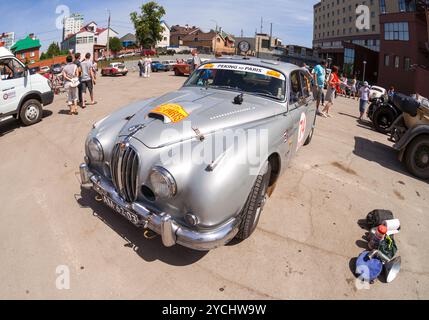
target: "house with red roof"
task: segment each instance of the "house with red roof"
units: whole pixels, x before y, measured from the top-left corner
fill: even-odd
[[[83,57],[86,53],[90,53],[93,57],[97,58],[105,54],[107,47],[108,32],[109,34],[109,38],[118,37],[119,34],[111,28],[110,29],[104,28],[99,27],[95,22],[91,22],[82,27],[80,31],[74,34],[69,35],[61,44],[62,50],[68,50],[74,53],[80,53]]]

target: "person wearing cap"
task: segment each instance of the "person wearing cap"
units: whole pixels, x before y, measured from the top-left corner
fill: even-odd
[[[368,105],[369,101],[370,91],[369,84],[366,80],[363,85],[359,90],[360,95],[359,108],[360,114],[359,121],[362,121],[362,119],[365,113],[367,105]]]

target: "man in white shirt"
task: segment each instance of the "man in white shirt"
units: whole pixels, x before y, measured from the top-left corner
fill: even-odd
[[[150,56],[145,56],[144,63],[145,72],[144,77],[146,78],[150,78],[151,70],[152,58],[151,60]]]

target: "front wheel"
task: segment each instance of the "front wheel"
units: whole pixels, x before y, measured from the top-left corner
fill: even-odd
[[[429,179],[429,135],[425,135],[415,138],[406,149],[405,159],[405,163],[408,170],[415,176],[422,179]]]
[[[242,211],[241,216],[242,221],[241,222],[238,233],[236,236],[237,239],[244,240],[250,237],[255,230],[258,224],[260,216],[263,210],[265,204],[268,198],[268,194],[267,192],[269,184],[271,173],[271,166],[269,162],[267,163],[258,175],[254,185],[246,202]]]
[[[377,131],[381,133],[386,134],[391,126],[395,120],[397,116],[395,112],[389,107],[383,106],[381,106],[374,111],[372,120],[374,125],[374,127]]]
[[[39,101],[34,99],[29,99],[31,100],[26,101],[23,105],[20,112],[20,119],[21,121],[25,126],[29,126],[34,124],[38,122],[42,119],[43,112],[42,105]]]

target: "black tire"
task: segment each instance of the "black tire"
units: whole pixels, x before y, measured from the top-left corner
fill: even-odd
[[[32,99],[25,101],[21,108],[19,116],[21,121],[25,126],[29,126],[41,121],[43,114],[43,110],[41,102],[35,99]]]
[[[423,135],[414,139],[408,146],[406,150],[405,157],[405,162],[406,166],[410,173],[419,178],[424,179],[429,179],[429,135]]]
[[[312,140],[314,132],[314,128],[313,127],[309,135],[304,143],[304,146],[306,146],[310,144]]]
[[[174,69],[174,72],[175,76],[182,76],[182,75],[179,71],[178,69]]]
[[[250,237],[255,230],[258,224],[260,216],[262,212],[268,196],[267,193],[268,188],[271,174],[271,166],[268,162],[267,164],[259,175],[258,175],[254,185],[244,206],[243,210],[241,214],[241,221],[238,232],[236,238],[242,241]]]
[[[393,123],[397,117],[397,115],[390,107],[382,106],[381,106],[374,111],[372,120],[375,130],[379,132],[384,134],[388,133],[388,129]]]

